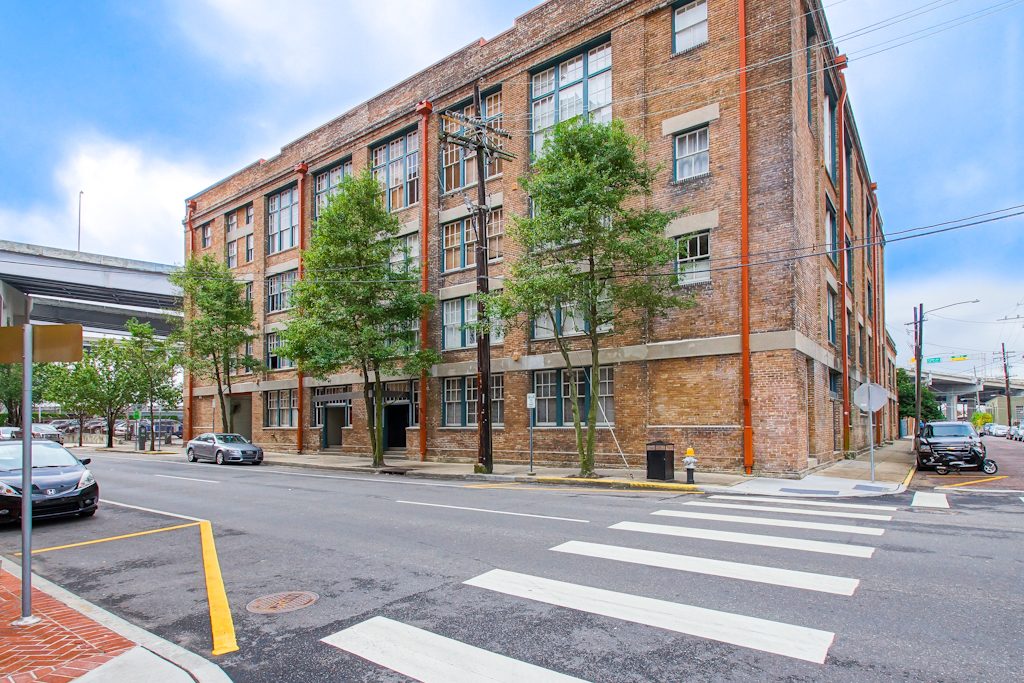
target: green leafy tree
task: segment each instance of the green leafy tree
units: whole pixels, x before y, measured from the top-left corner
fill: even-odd
[[[980,430],[984,425],[993,422],[993,416],[989,413],[982,411],[975,411],[971,417],[971,421],[976,430]]]
[[[78,445],[82,446],[85,420],[96,412],[98,390],[100,381],[97,368],[91,361],[90,352],[85,352],[81,361],[68,364],[59,364],[52,366],[45,398],[60,404],[65,414],[78,420]]]
[[[7,424],[13,426],[21,426],[23,381],[21,364],[0,364],[0,401],[6,413]],[[52,373],[52,367],[48,364],[33,364],[33,403],[41,401],[47,392],[49,379]]]
[[[899,416],[914,418],[916,414],[915,398],[916,394],[916,385],[914,377],[904,369],[900,368],[897,371],[897,383],[899,402]],[[934,393],[925,385],[922,389],[922,421],[926,422],[942,420],[944,417]]]
[[[233,414],[230,404],[232,373],[238,369],[259,370],[263,365],[244,353],[244,346],[255,338],[254,328],[255,322],[251,302],[244,299],[244,283],[235,280],[225,263],[207,254],[197,259],[190,259],[181,270],[171,274],[171,282],[183,290],[186,314],[182,326],[171,335],[172,342],[180,345],[182,365],[198,378],[212,379],[215,383],[223,425],[227,432],[233,432]]]
[[[82,362],[88,362],[95,370],[97,377],[94,399],[93,412],[106,420],[107,448],[113,448],[115,423],[119,416],[123,415],[132,404],[140,401],[144,393],[137,373],[133,371],[133,364],[126,347],[126,341],[106,338],[98,341],[85,354]]]
[[[618,332],[631,325],[642,325],[668,309],[693,303],[676,292],[674,271],[675,243],[664,234],[673,214],[646,208],[656,171],[643,160],[644,144],[626,131],[621,121],[598,125],[577,119],[556,126],[528,175],[519,182],[534,203],[530,217],[514,217],[509,235],[529,253],[511,265],[502,291],[488,297],[486,319],[478,324],[483,329],[498,317],[510,325],[542,325],[551,331],[570,377],[576,377],[576,365],[588,376],[589,398],[580,397],[575,380],[568,383],[581,476],[593,476],[599,402],[600,338],[613,324]],[[588,360],[580,364],[573,350],[587,351]]]
[[[131,336],[124,342],[124,350],[131,365],[131,370],[136,376],[136,382],[142,392],[142,400],[148,404],[150,423],[150,450],[156,450],[155,405],[176,406],[181,397],[181,388],[175,381],[177,366],[177,356],[175,343],[169,340],[157,338],[151,325],[132,318],[125,325]]]
[[[368,170],[359,175],[345,178],[318,219],[309,249],[303,254],[304,276],[292,288],[292,303],[297,312],[282,335],[284,341],[279,353],[296,360],[301,371],[323,378],[351,367],[361,372],[368,430],[374,466],[383,466],[383,422],[384,398],[382,376],[399,372],[415,373],[437,361],[438,354],[415,344],[415,333],[421,313],[433,305],[433,297],[419,292],[418,280],[407,255],[400,263],[391,263],[398,245],[399,220],[384,207],[381,186]]]

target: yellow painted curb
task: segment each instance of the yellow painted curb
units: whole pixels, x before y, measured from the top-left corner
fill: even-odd
[[[607,488],[659,490],[690,492],[703,492],[697,485],[685,484],[619,480],[615,479],[600,479],[565,477],[537,477],[533,480],[538,483],[561,484],[584,486],[595,486]]]
[[[209,521],[201,521],[200,525],[202,552],[205,575],[213,643],[212,655],[220,655],[239,650],[238,649],[232,618],[220,569],[211,525]]]
[[[915,461],[915,464],[911,466],[910,470],[905,478],[902,483],[902,485],[905,489],[908,486],[913,477],[916,473],[917,469],[917,465]]]

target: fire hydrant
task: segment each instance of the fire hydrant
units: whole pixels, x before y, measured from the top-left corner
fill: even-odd
[[[686,481],[687,484],[694,484],[694,472],[697,462],[693,447],[688,447],[686,451],[686,456],[683,461],[686,469],[687,478]]]

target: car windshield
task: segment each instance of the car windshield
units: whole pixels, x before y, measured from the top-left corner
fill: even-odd
[[[67,450],[51,442],[34,442],[32,446],[32,467],[57,467],[78,465],[79,461]],[[22,442],[0,444],[0,470],[17,470],[21,468],[22,458]]]
[[[939,424],[937,425],[931,425],[932,436],[937,437],[966,437],[973,436],[975,433],[972,427],[967,424]]]
[[[229,443],[244,444],[249,442],[245,438],[237,434],[216,434],[216,440],[221,443]]]

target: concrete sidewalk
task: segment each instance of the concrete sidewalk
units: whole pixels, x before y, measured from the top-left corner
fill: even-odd
[[[34,616],[41,618],[38,624],[18,628],[10,625],[21,613],[21,591],[20,568],[17,563],[5,558],[0,571],[0,683],[20,683],[30,681],[58,683],[75,680],[85,683],[117,682],[124,683],[229,683],[230,679],[217,665],[183,648],[131,624],[40,577],[33,575],[32,603]]]

